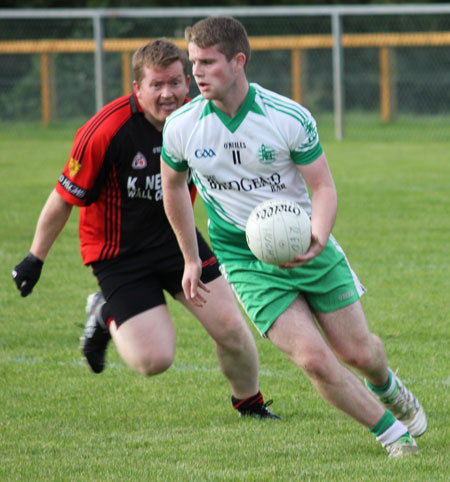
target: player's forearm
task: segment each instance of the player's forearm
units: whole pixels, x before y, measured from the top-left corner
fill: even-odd
[[[38,220],[34,237],[30,250],[32,254],[41,260],[44,261],[50,249],[67,222],[72,210],[72,205],[68,204],[54,189],[50,195],[42,210]]]
[[[312,233],[323,250],[327,242],[330,234],[335,222],[337,210],[337,196],[335,184],[329,168],[325,154],[323,153],[313,162],[306,165],[299,165],[298,167],[309,188],[311,195],[311,221]]]
[[[166,208],[167,215],[174,231],[179,245],[186,263],[197,262],[199,254],[198,250],[192,206],[190,202],[190,198],[183,196],[184,200],[178,197],[176,201],[167,203],[168,209]]]
[[[194,217],[190,195],[185,181],[176,183],[172,182],[163,175],[163,201],[166,214],[175,234],[186,263],[198,261],[198,248],[195,227]]]
[[[312,194],[312,204],[311,223],[312,231],[317,237],[321,245],[325,246],[335,223],[337,210],[337,195],[334,186],[325,186],[315,190]]]

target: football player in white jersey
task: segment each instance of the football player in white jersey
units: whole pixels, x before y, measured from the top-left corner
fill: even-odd
[[[343,251],[331,234],[337,211],[337,195],[326,157],[320,144],[315,121],[309,111],[291,100],[248,82],[245,69],[250,56],[249,40],[243,25],[233,18],[219,16],[201,20],[185,31],[189,54],[200,95],[170,116],[165,124],[162,154],[162,174],[165,209],[176,234],[185,259],[183,286],[186,298],[200,307],[206,302],[199,289],[201,269],[195,238],[194,218],[186,185],[186,176],[189,168],[208,212],[211,243],[226,277],[258,330],[289,357],[308,377],[324,399],[369,429],[393,457],[419,453],[414,438],[423,435],[427,426],[425,413],[418,401],[389,368],[383,342],[370,332],[360,301],[364,289],[349,264]],[[299,201],[311,216],[312,232],[311,245],[306,253],[279,267],[266,264],[256,259],[245,242],[245,222],[252,209],[260,202],[275,197]],[[345,364],[355,369],[366,379],[366,388]]]
[[[104,107],[78,131],[69,160],[39,219],[29,254],[13,269],[13,278],[22,296],[29,296],[39,279],[44,261],[75,206],[80,206],[80,239],[84,264],[91,266],[102,290],[88,296],[86,324],[82,339],[82,351],[93,372],[100,373],[104,370],[107,346],[112,338],[121,357],[130,368],[145,376],[157,375],[166,371],[174,361],[176,342],[175,326],[168,310],[165,292],[185,306],[199,321],[214,341],[220,369],[229,383],[233,405],[240,415],[260,419],[279,419],[267,408],[272,400],[265,401],[259,389],[259,360],[254,338],[235,302],[231,288],[220,274],[218,263],[210,248],[200,235],[198,242],[203,264],[204,297],[208,299],[208,309],[200,309],[185,300],[181,284],[184,266],[183,257],[176,239],[164,213],[159,178],[162,131],[167,116],[184,104],[189,88],[188,59],[185,51],[166,39],[153,39],[138,49],[133,56],[134,88],[132,94],[120,97]]]

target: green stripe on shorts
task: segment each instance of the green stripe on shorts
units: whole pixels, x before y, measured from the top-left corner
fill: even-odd
[[[231,284],[238,298],[249,316],[261,334],[265,334],[274,322],[290,305],[301,292],[313,311],[327,313],[349,305],[358,300],[365,290],[348,263],[344,253],[331,235],[323,252],[317,257],[305,265],[297,268],[282,270],[275,266],[264,263],[255,258],[243,260],[227,261],[221,266],[222,274]]]

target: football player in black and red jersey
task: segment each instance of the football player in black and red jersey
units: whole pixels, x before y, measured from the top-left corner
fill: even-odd
[[[138,49],[133,57],[133,93],[119,98],[105,106],[77,132],[68,161],[40,214],[30,252],[13,270],[13,277],[22,296],[30,295],[40,276],[42,267],[49,251],[70,216],[73,206],[80,207],[79,232],[82,258],[85,265],[90,265],[102,290],[89,296],[87,306],[88,317],[82,340],[82,350],[89,365],[96,374],[104,369],[107,344],[112,337],[122,359],[134,370],[148,376],[165,372],[173,362],[175,350],[175,329],[168,311],[163,291],[167,291],[197,318],[215,342],[219,365],[231,388],[233,405],[241,414],[263,418],[278,418],[267,407],[259,390],[257,349],[252,335],[235,303],[230,287],[220,274],[216,258],[201,235],[197,232],[199,253],[203,266],[202,272],[203,306],[197,306],[186,300],[181,285],[184,267],[184,260],[163,208],[160,169],[162,132],[166,118],[186,101],[189,88],[188,62],[186,53],[166,39],[156,39]]]

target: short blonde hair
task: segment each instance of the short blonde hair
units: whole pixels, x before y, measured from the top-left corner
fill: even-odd
[[[188,76],[189,63],[187,53],[182,49],[178,47],[170,40],[163,38],[159,38],[149,42],[138,49],[134,54],[132,60],[132,65],[134,76],[134,80],[139,84],[144,77],[144,67],[152,66],[157,67],[166,67],[174,62],[179,61],[182,63],[185,76]]]
[[[214,46],[230,61],[235,55],[241,52],[245,54],[246,58],[245,67],[250,59],[251,51],[247,33],[243,25],[237,20],[232,17],[222,16],[209,17],[198,22],[191,27],[185,28],[185,39],[188,44],[193,43],[202,48]]]

